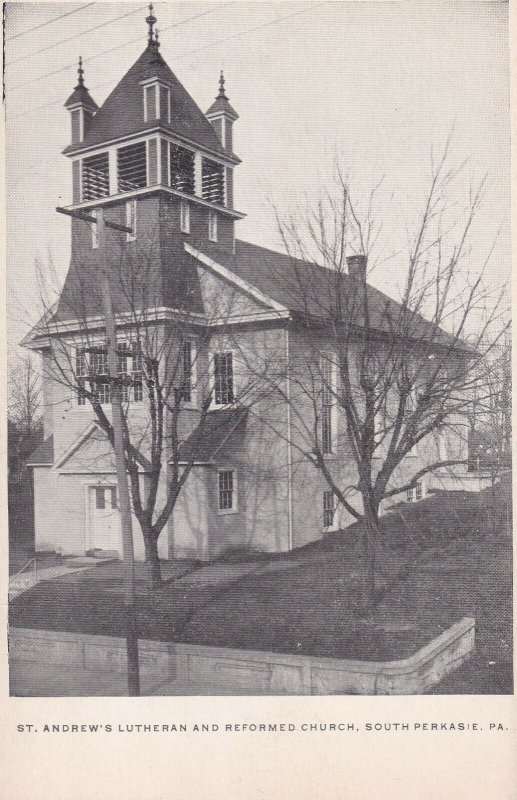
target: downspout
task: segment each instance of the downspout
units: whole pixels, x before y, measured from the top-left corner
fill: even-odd
[[[290,357],[289,334],[288,326],[285,329],[285,346],[286,368],[286,387],[287,409],[287,453],[288,489],[288,551],[292,551],[293,547],[293,498],[292,475],[291,422],[290,391]]]

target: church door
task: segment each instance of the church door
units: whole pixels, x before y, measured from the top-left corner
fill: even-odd
[[[92,529],[91,534],[92,547],[107,550],[121,550],[120,531],[120,518],[117,500],[117,490],[115,486],[99,486],[90,488],[90,517]]]

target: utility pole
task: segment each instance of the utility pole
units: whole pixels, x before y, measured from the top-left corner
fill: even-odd
[[[116,326],[111,294],[111,286],[109,278],[109,262],[106,244],[106,227],[126,232],[131,232],[131,228],[105,220],[102,208],[97,209],[97,216],[93,217],[83,212],[57,208],[58,212],[97,224],[98,250],[101,272],[101,279],[106,330],[107,359],[112,415],[112,421],[118,490],[118,499],[120,511],[124,576],[124,601],[126,609],[127,630],[126,641],[127,645],[128,691],[129,696],[140,696],[138,640],[136,625],[135,602],[135,578],[131,507],[125,458],[124,431],[124,423],[122,403],[122,388],[118,375],[118,364]]]

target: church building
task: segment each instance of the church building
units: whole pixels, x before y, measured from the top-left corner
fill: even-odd
[[[105,371],[105,352],[91,345],[101,337],[104,323],[100,275],[107,252],[108,269],[123,271],[126,290],[113,282],[113,301],[121,336],[120,371],[129,376],[124,398],[130,410],[131,423],[145,428],[148,410],[140,353],[135,345],[134,327],[153,328],[165,347],[180,317],[190,333],[182,343],[183,380],[181,394],[184,436],[173,445],[181,455],[179,465],[189,463],[190,473],[158,540],[159,557],[211,559],[230,551],[288,552],[354,521],[336,503],[320,473],[301,457],[303,430],[292,410],[292,371],[302,370],[307,345],[306,313],[321,314],[321,308],[307,309],[309,294],[296,291],[301,269],[323,286],[324,269],[244,241],[236,237],[236,227],[245,214],[233,203],[240,159],[234,152],[233,128],[239,118],[227,96],[222,72],[214,103],[204,114],[162,58],[151,5],[146,49],[99,108],[87,89],[80,61],[78,83],[65,104],[70,117],[71,139],[63,154],[70,160],[72,193],[69,206],[72,237],[70,265],[57,307],[48,310],[45,331],[36,325],[23,344],[42,355],[45,441],[29,460],[34,476],[36,549],[81,555],[94,550],[122,552],[113,452],[86,397],[89,370]],[[354,467],[341,443],[344,424],[330,400],[323,397],[321,415],[323,449],[333,469],[349,476]],[[342,288],[367,279],[365,257],[351,255]],[[96,221],[101,210],[104,218],[127,229],[103,249]],[[138,308],[126,291],[136,264],[140,264]],[[133,524],[136,558],[145,558],[142,536],[136,519]],[[63,347],[58,379],[48,337]],[[109,383],[99,383],[98,400],[109,415]],[[210,409],[203,408],[201,387],[205,378],[213,387]],[[280,387],[274,403],[268,386],[274,372]],[[170,473],[165,471],[158,492],[163,502]],[[372,307],[388,299],[372,288]],[[201,417],[205,425],[201,442],[194,436]],[[66,370],[73,371],[77,386],[67,385]],[[147,251],[143,277],[141,253]],[[316,334],[325,348],[324,334]],[[144,463],[141,479],[147,481]]]

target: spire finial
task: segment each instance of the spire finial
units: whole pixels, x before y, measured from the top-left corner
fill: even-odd
[[[224,75],[222,69],[221,71],[219,81],[219,91],[218,96],[221,97],[226,98],[225,89],[225,80]]]
[[[149,27],[148,36],[148,40],[149,44],[154,43],[153,34],[153,28],[157,20],[153,13],[153,5],[151,2],[148,8],[149,8],[149,16],[146,17],[146,21]]]
[[[78,86],[81,86],[80,87],[84,85],[84,80],[83,76],[84,74],[84,70],[82,64],[82,58],[83,57],[79,56],[78,73]]]

